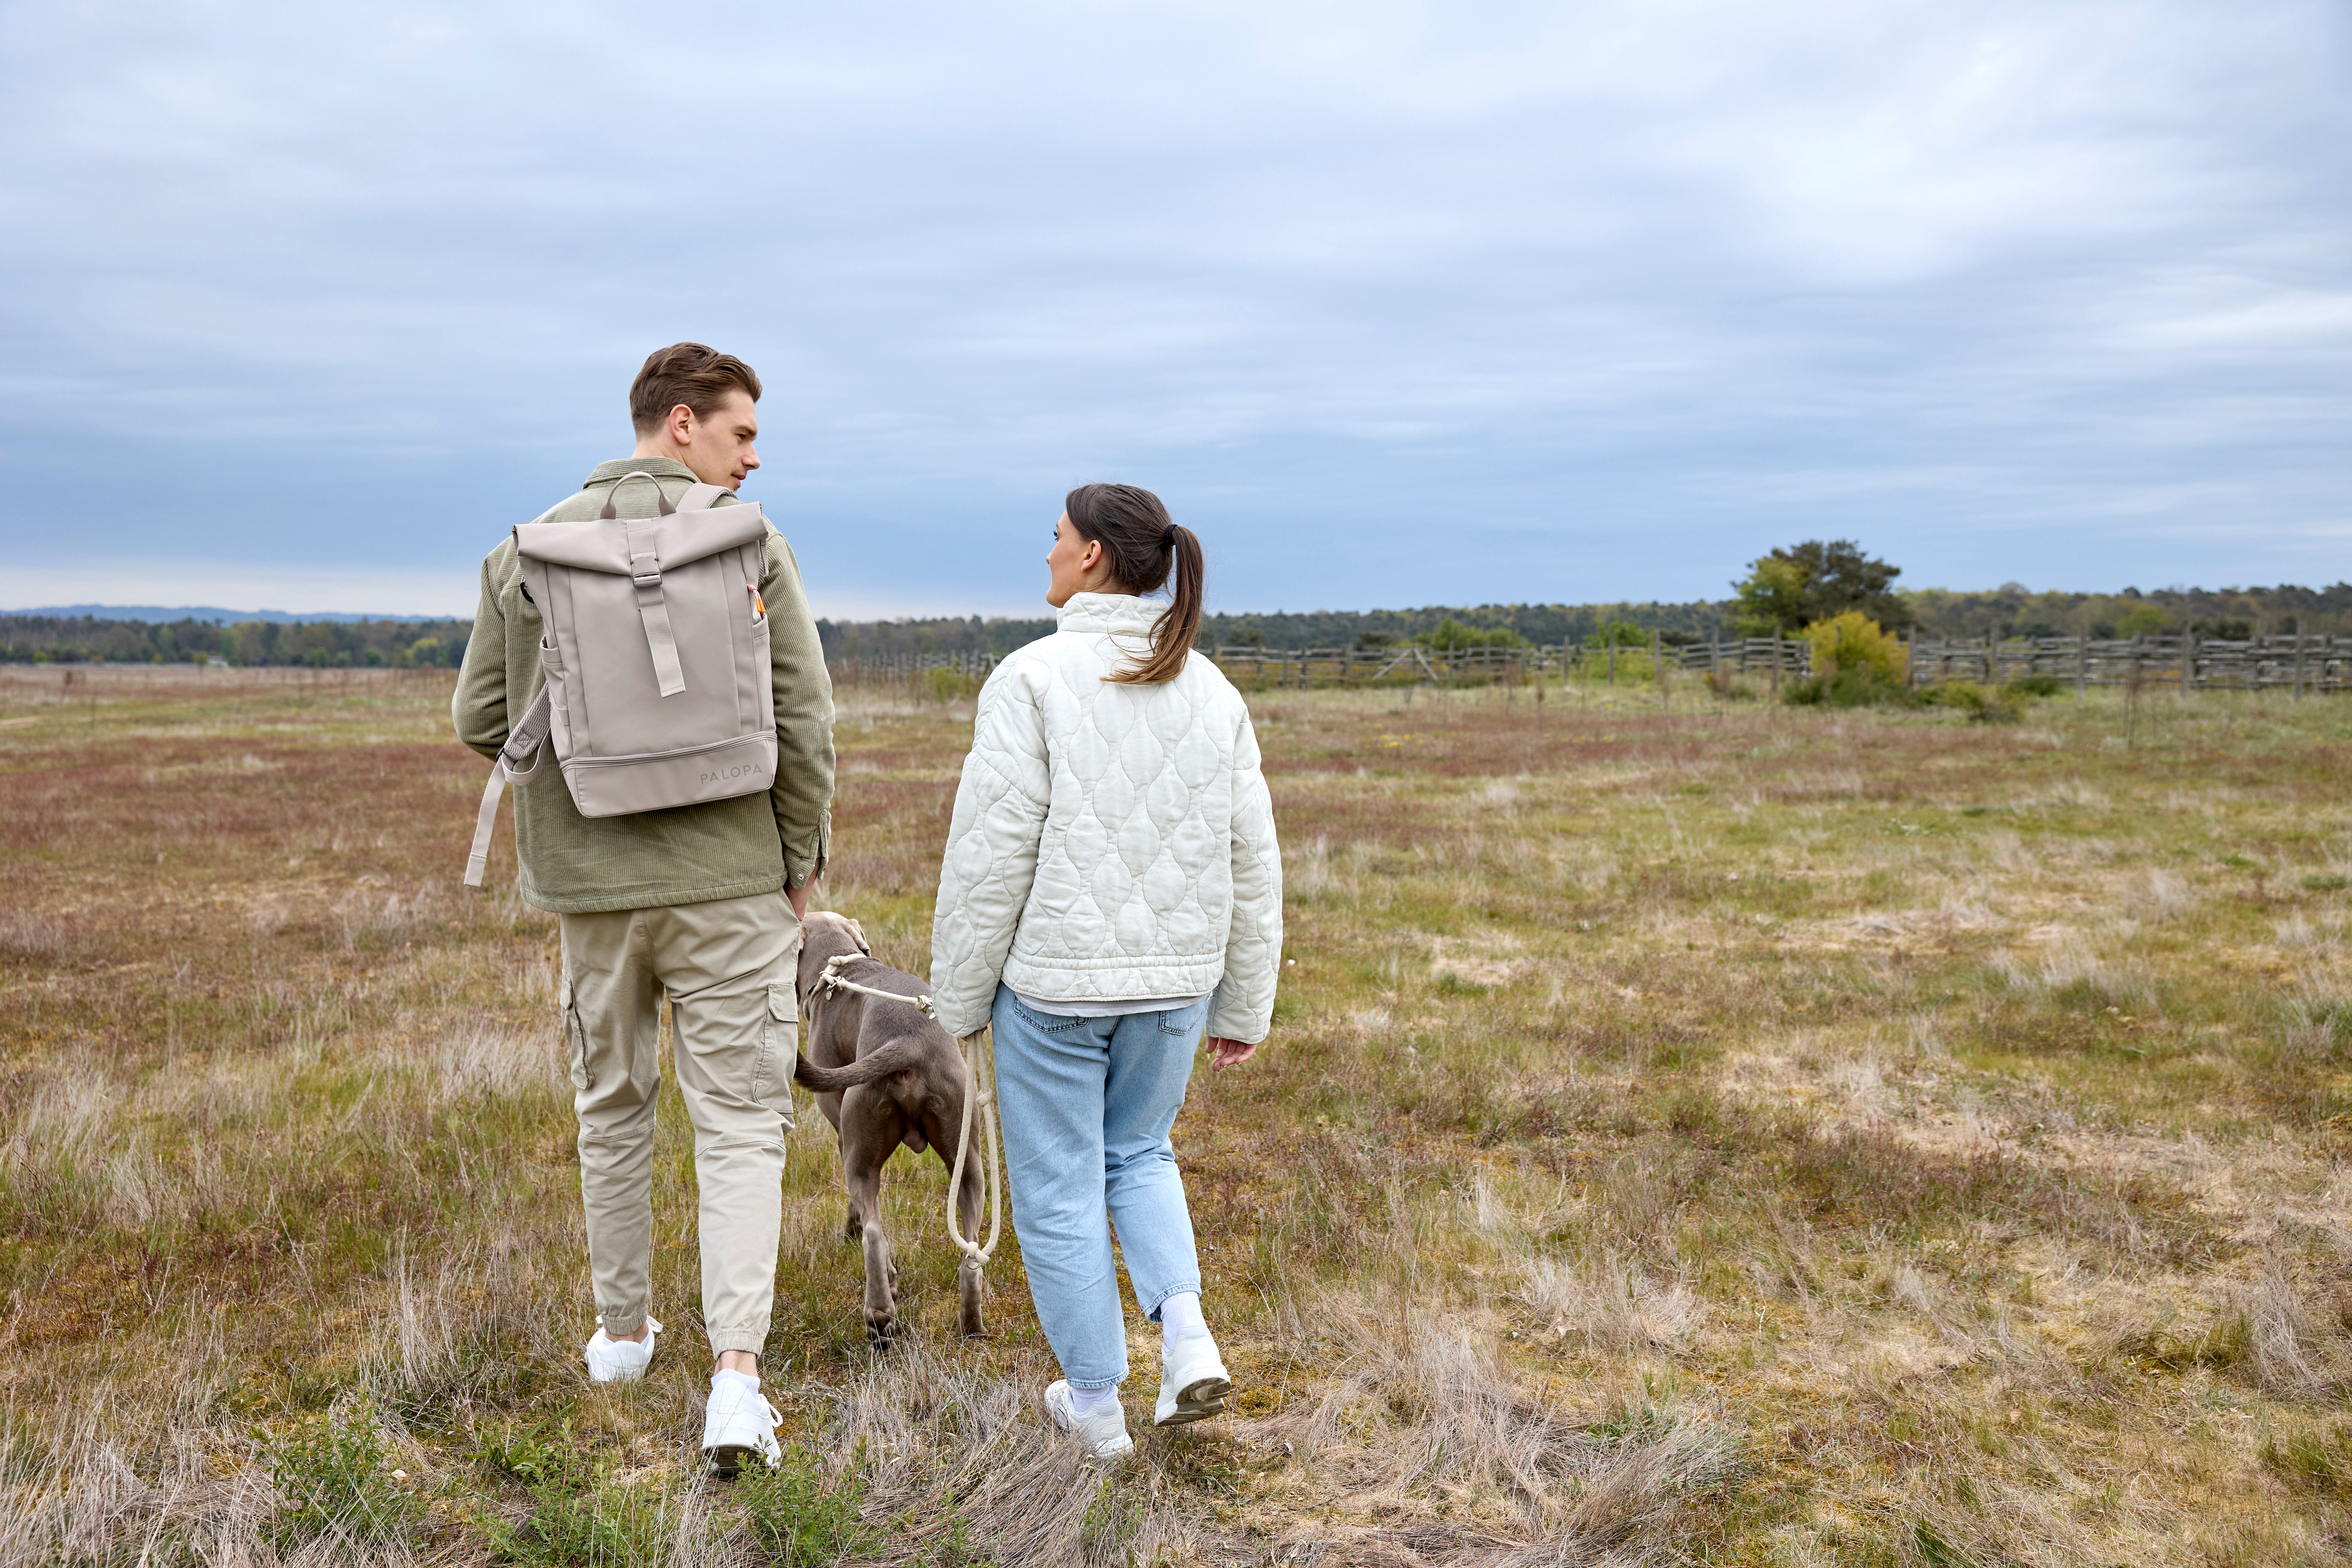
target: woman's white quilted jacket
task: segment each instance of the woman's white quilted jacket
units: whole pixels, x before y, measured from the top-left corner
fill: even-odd
[[[1010,655],[978,697],[973,745],[963,768],[943,862],[933,930],[932,986],[938,1018],[959,1037],[985,1026],[999,983],[1047,1001],[1110,1001],[1213,994],[1207,1033],[1250,1043],[1268,1031],[1281,947],[1281,868],[1268,794],[1245,702],[1210,659],[1195,652],[1178,678],[1161,685],[1118,684],[1102,678],[1147,647],[1160,605],[1121,595],[1076,594],[1060,612],[1058,631]]]

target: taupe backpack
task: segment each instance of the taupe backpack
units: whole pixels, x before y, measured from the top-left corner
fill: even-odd
[[[695,484],[674,510],[651,475],[634,470],[614,484],[598,519],[526,523],[514,529],[526,589],[541,614],[543,687],[501,749],[483,795],[464,882],[479,888],[504,785],[535,778],[551,740],[562,775],[582,816],[599,818],[751,795],[772,785],[776,764],[768,617],[759,591],[769,525],[757,504],[713,507],[719,487]],[[615,515],[622,486],[639,478],[652,484],[659,515],[636,519]]]

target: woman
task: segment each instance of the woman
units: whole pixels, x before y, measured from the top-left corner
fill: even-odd
[[[1099,1458],[1132,1448],[1117,1392],[1129,1369],[1108,1209],[1139,1308],[1163,1329],[1158,1424],[1193,1421],[1223,1412],[1232,1384],[1201,1310],[1199,1268],[1184,1192],[1169,1138],[1204,1028],[1211,1059],[1220,1069],[1247,1060],[1269,1028],[1281,941],[1280,865],[1267,791],[1245,703],[1211,660],[1192,651],[1203,602],[1202,546],[1148,490],[1093,483],[1070,491],[1046,561],[1058,631],[1010,655],[982,690],[944,858],[934,928],[932,983],[938,1017],[960,1037],[992,1025],[1014,1225],[1039,1320],[1066,1376],[1045,1391],[1054,1418]],[[1143,602],[1173,577],[1170,604]]]

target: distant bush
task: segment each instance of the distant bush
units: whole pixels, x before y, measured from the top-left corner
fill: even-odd
[[[1834,669],[1793,680],[1785,690],[1783,700],[1791,705],[1843,708],[1905,705],[1909,699],[1903,687],[1866,666]]]
[[[1844,708],[1903,703],[1909,700],[1905,680],[1907,655],[1900,642],[1874,621],[1858,611],[1848,611],[1806,626],[1801,633],[1811,647],[1813,674],[1791,685],[1787,698],[1791,703]]]
[[[1449,616],[1435,627],[1416,636],[1412,641],[1431,650],[1450,653],[1493,647],[1522,647],[1530,646],[1527,638],[1507,627],[1475,627],[1464,625]]]
[[[2057,696],[2063,689],[2064,683],[2059,677],[2048,675],[2028,675],[2012,679],[2007,684],[2008,689],[2022,696],[2032,698],[2048,698]]]
[[[1711,694],[1727,700],[1754,700],[1758,696],[1756,689],[1736,671],[1728,668],[1719,671],[1711,668],[1703,673],[1702,680]]]
[[[935,668],[923,672],[917,684],[917,695],[926,700],[943,702],[972,699],[976,696],[982,684],[979,677],[958,670],[943,668]]]
[[[1858,611],[1848,611],[1807,626],[1801,634],[1810,644],[1815,670],[1831,668],[1846,669],[1867,668],[1900,686],[1906,668],[1907,654],[1901,643],[1876,622]]]
[[[1621,647],[1616,652],[1613,668],[1615,682],[1620,685],[1640,686],[1653,682],[1655,677],[1655,665],[1646,640],[1639,647]],[[1580,676],[1587,680],[1606,681],[1612,667],[1606,647],[1594,647],[1585,650],[1579,668]]]
[[[1970,679],[1951,679],[1920,689],[1915,699],[1921,706],[1948,708],[1964,714],[1971,723],[2014,723],[2021,718],[2024,706],[2024,695],[2006,687],[1990,687]]]
[[[1622,619],[1611,619],[1584,640],[1584,647],[1600,649],[1614,645],[1622,647],[1649,647],[1653,636],[1650,630],[1633,621]]]

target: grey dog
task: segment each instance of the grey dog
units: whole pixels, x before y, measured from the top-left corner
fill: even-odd
[[[901,1143],[919,1154],[929,1147],[952,1172],[969,1080],[957,1042],[929,1014],[906,1002],[829,988],[821,984],[828,960],[849,954],[835,972],[853,983],[903,996],[929,995],[929,984],[876,961],[858,922],[834,912],[818,911],[805,920],[797,977],[799,1005],[807,1021],[804,1053],[797,1061],[794,1080],[814,1091],[818,1106],[837,1131],[849,1206],[845,1235],[863,1243],[865,1271],[864,1310],[869,1342],[887,1347],[895,1330],[897,1273],[881,1215],[879,1187],[882,1166]],[[976,1115],[959,1203],[960,1226],[966,1237],[978,1238],[982,1203],[981,1131]],[[981,1270],[967,1258],[959,1265],[960,1329],[966,1337],[982,1334]]]

